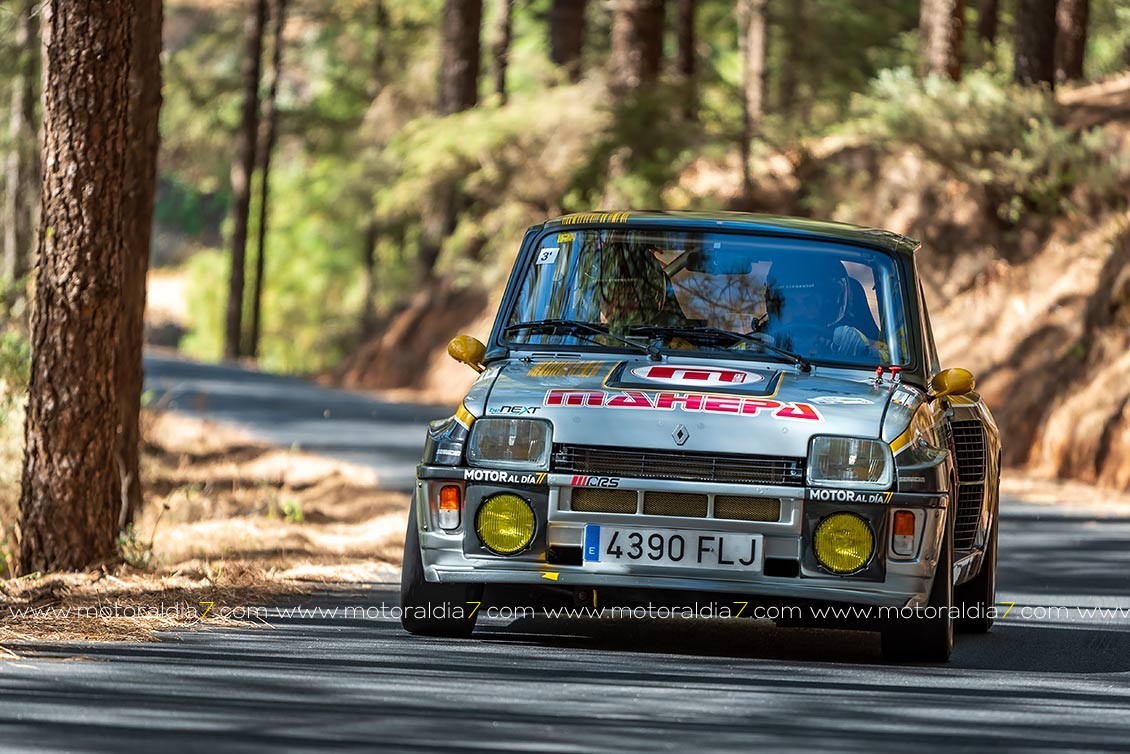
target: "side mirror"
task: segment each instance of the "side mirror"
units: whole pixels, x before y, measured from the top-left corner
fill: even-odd
[[[963,396],[973,391],[975,387],[975,378],[968,370],[960,368],[950,368],[942,371],[932,378],[930,386],[935,398],[941,398],[949,396]]]
[[[486,347],[480,340],[468,335],[458,335],[449,342],[447,350],[449,355],[457,361],[466,364],[480,373],[484,370],[483,362],[486,352]]]

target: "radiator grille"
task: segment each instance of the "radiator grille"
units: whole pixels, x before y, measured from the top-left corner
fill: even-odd
[[[957,509],[954,527],[954,550],[960,550],[972,549],[980,520],[984,488],[984,484],[959,484],[958,491]]]
[[[727,519],[770,522],[780,520],[781,504],[780,499],[750,497],[731,495],[716,495],[714,502],[714,517],[718,519]]]
[[[643,510],[645,514],[663,516],[706,517],[708,509],[708,497],[704,494],[649,491],[644,493],[644,501]]]
[[[595,488],[577,488],[572,491],[571,502],[571,507],[573,511],[590,512],[632,514],[637,511],[637,493],[629,490],[618,490]]]
[[[553,472],[637,478],[747,484],[768,484],[786,486],[804,486],[804,458],[722,454],[690,453],[678,451],[648,450],[632,450],[599,446],[559,445],[555,448],[552,465]]]
[[[980,483],[984,481],[985,475],[985,434],[981,422],[974,420],[968,421],[956,421],[952,423],[952,429],[956,464],[959,481],[966,483]]]

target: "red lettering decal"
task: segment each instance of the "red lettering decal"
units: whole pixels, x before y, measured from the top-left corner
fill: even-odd
[[[598,391],[570,390],[554,389],[547,392],[544,401],[545,406],[578,406],[601,407],[604,403],[604,392]]]
[[[776,400],[764,399],[747,399],[742,402],[741,413],[745,415],[757,415],[763,409],[768,410],[780,408],[782,404]]]
[[[652,408],[653,406],[649,395],[639,391],[627,391],[623,393],[612,397],[607,402],[607,407],[634,408]]]
[[[794,403],[796,404],[787,405],[776,412],[775,416],[782,418],[820,421],[823,419],[814,408],[808,404],[802,403]]]
[[[656,401],[656,409],[673,410],[677,406],[687,411],[698,411],[702,410],[704,398],[702,395],[679,393],[663,392],[658,394]]]
[[[742,411],[742,402],[740,398],[735,398],[715,396],[711,396],[706,398],[704,410],[708,412],[723,413],[738,413]]]

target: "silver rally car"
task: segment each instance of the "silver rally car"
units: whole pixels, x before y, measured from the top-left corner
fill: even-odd
[[[826,222],[733,213],[601,212],[565,216],[528,229],[488,343],[459,335],[448,352],[481,373],[454,415],[430,425],[406,536],[402,588],[403,625],[414,634],[464,636],[472,632],[485,585],[493,592],[520,587],[578,605],[719,603],[789,607],[793,622],[881,631],[884,656],[901,660],[946,661],[952,652],[954,630],[988,631],[994,618],[1000,438],[967,370],[940,368],[916,268],[916,241],[888,232]]]

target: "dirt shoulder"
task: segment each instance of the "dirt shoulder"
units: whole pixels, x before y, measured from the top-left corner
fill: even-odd
[[[146,509],[136,527],[120,540],[121,560],[91,572],[25,577],[0,582],[0,656],[20,651],[12,647],[32,641],[108,641],[153,639],[156,632],[190,626],[254,625],[262,622],[251,608],[315,590],[398,578],[408,495],[379,490],[372,472],[318,456],[265,446],[224,425],[167,414],[145,416],[143,474],[146,481]],[[10,501],[0,520],[15,516]]]

